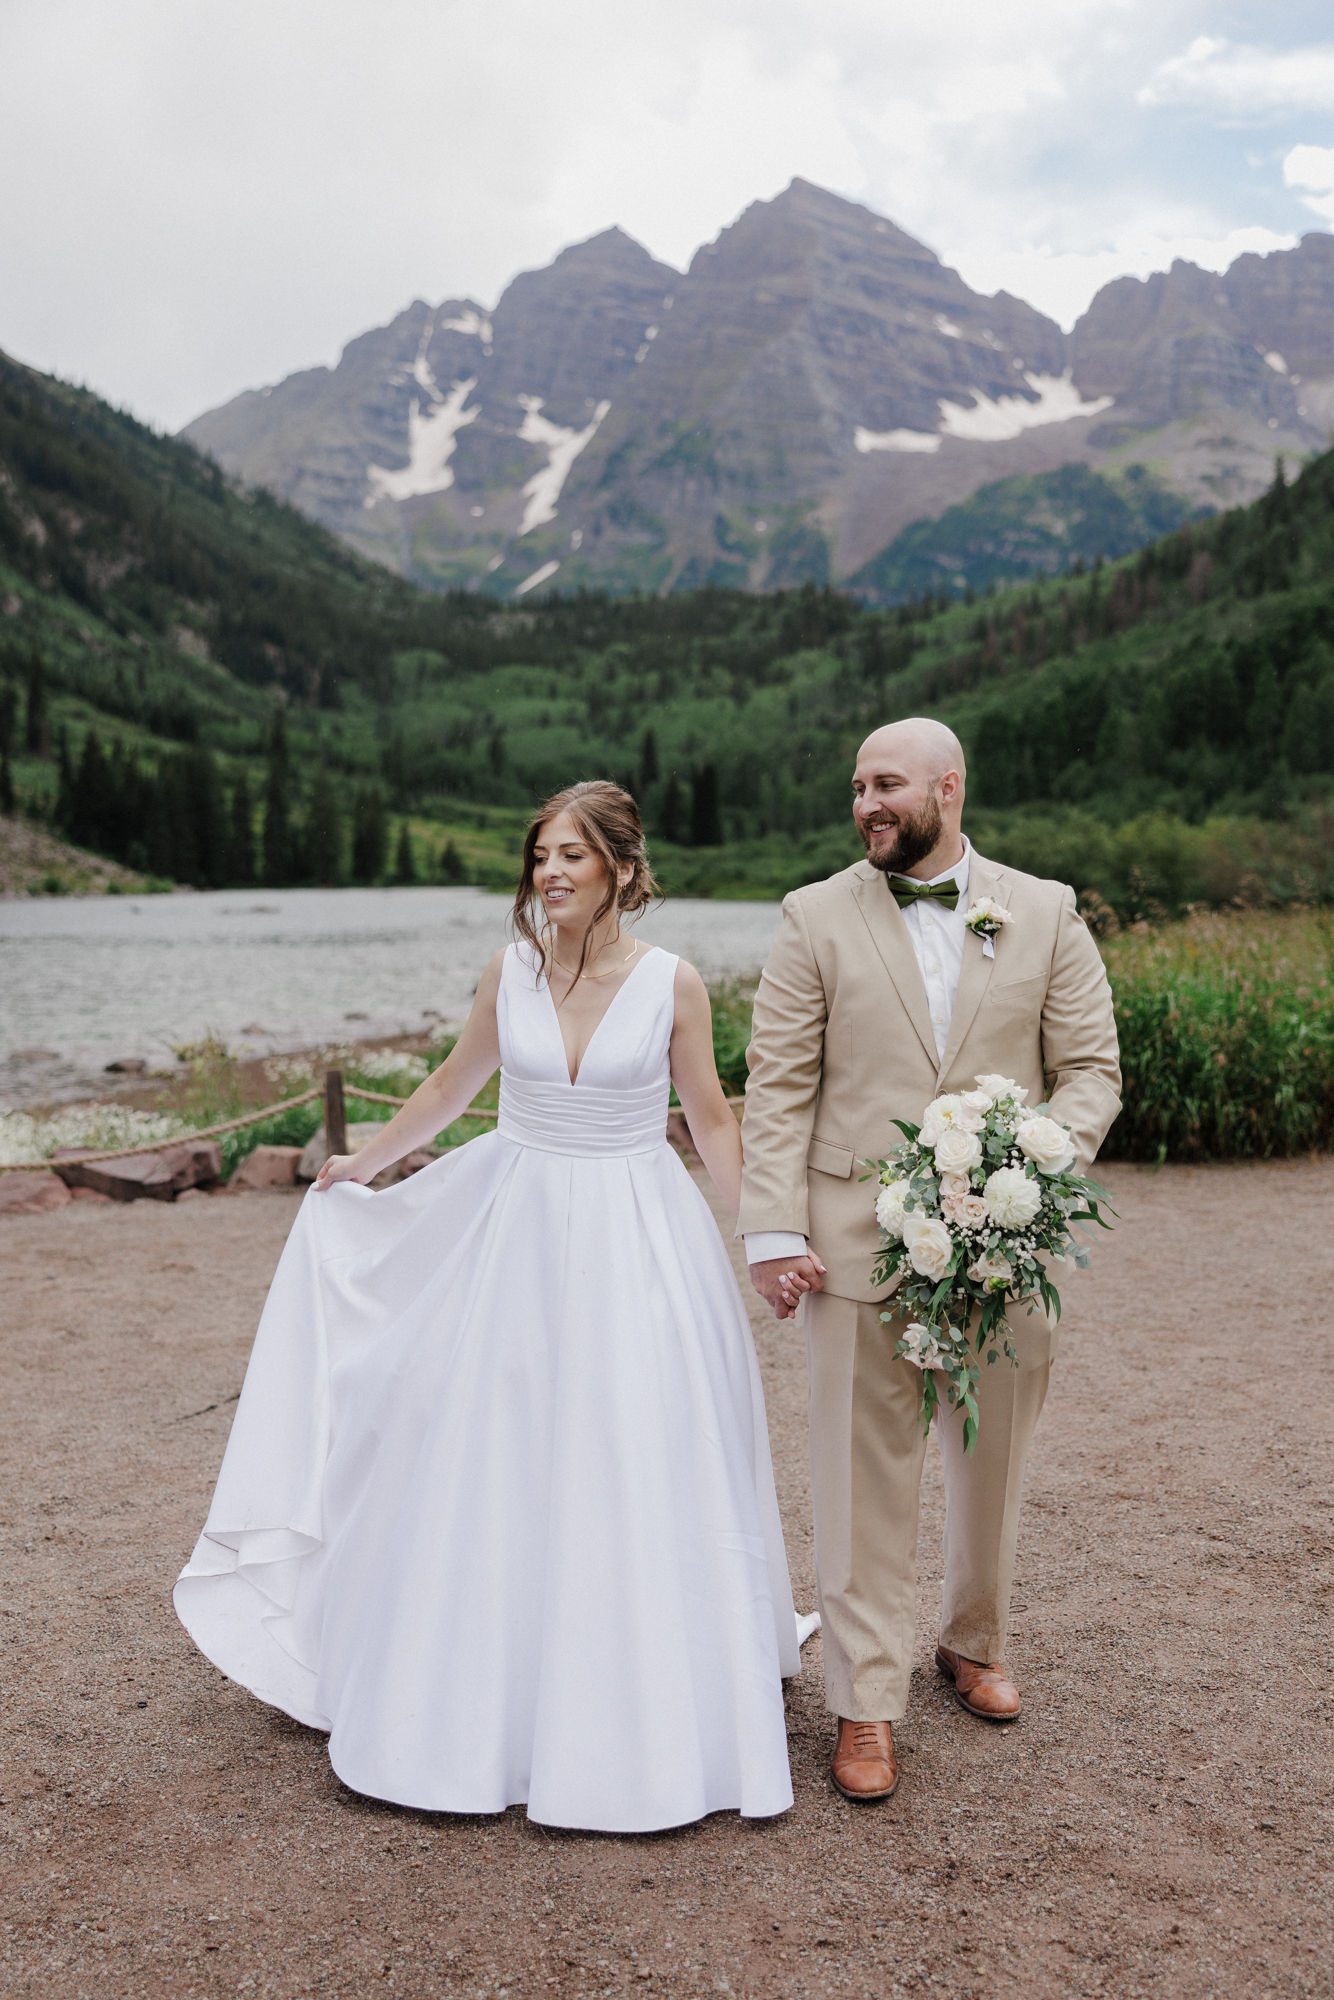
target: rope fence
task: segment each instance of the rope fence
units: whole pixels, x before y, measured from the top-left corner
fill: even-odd
[[[346,1098],[401,1108],[408,1099],[346,1083],[342,1070],[327,1070],[323,1086],[312,1086],[301,1094],[195,1131],[176,1133],[152,1141],[116,1148],[77,1153],[79,1164],[93,1164],[109,1160],[145,1156],[175,1146],[219,1137],[253,1124],[264,1122],[320,1098],[324,1103],[324,1129],[331,1154],[347,1151]],[[44,1159],[39,1161],[0,1163],[0,1174],[49,1171],[60,1162]],[[494,1122],[499,1116],[497,1109],[471,1106],[459,1116]],[[725,1100],[732,1106],[740,1101],[728,1095]]]

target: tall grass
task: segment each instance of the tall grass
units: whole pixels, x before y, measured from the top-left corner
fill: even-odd
[[[1325,913],[1204,914],[1157,928],[1135,927],[1101,943],[1114,991],[1124,1075],[1124,1108],[1103,1149],[1103,1158],[1160,1162],[1282,1157],[1334,1145],[1334,919]],[[753,988],[734,982],[713,992],[715,1054],[725,1088],[743,1093]]]
[[[1103,950],[1115,998],[1124,1072],[1124,1108],[1104,1148],[1104,1157],[1153,1161],[1263,1158],[1289,1155],[1334,1144],[1334,920],[1324,914],[1296,912],[1288,914],[1201,914],[1162,929],[1124,932],[1104,942]]]

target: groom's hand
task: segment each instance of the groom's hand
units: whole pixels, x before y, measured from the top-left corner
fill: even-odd
[[[802,1296],[809,1292],[822,1290],[826,1269],[815,1253],[811,1251],[792,1259],[773,1259],[749,1264],[750,1277],[755,1288],[771,1307],[779,1320],[794,1317]]]

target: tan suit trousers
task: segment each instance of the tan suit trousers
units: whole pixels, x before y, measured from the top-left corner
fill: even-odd
[[[906,1713],[914,1649],[919,1490],[926,1441],[919,1413],[921,1372],[895,1355],[896,1330],[880,1321],[882,1306],[827,1294],[812,1294],[804,1301],[810,1385],[810,1429],[815,1545],[827,1702],[833,1714],[857,1720],[896,1720]],[[962,1413],[947,1407],[943,1377],[935,1429],[942,1449],[946,1497],[942,1643],[972,1660],[995,1661],[1003,1655],[1013,1577],[1024,1464],[1048,1385],[1056,1331],[1042,1315],[1016,1308],[1010,1316],[1019,1367],[1002,1356],[982,1369],[978,1387],[979,1433],[973,1452],[962,1450]]]

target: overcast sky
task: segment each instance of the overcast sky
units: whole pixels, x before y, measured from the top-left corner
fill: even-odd
[[[657,255],[679,266],[747,206],[799,174],[894,218],[985,292],[1005,286],[1068,325],[1108,277],[1163,268],[1178,254],[1220,269],[1243,250],[1285,247],[1310,228],[1334,228],[1334,37],[1329,0],[1234,5],[1188,0],[670,0],[47,0],[0,1],[0,349],[83,383],[169,429],[239,391],[336,356],[346,340],[418,298],[470,296],[489,307],[515,272],[546,263],[562,247],[618,222]]]

